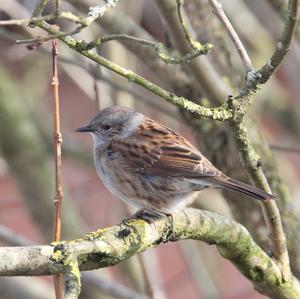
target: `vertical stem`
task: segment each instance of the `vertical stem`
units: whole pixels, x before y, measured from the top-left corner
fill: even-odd
[[[145,288],[145,292],[150,299],[154,299],[155,295],[154,297],[153,287],[150,279],[148,270],[146,268],[145,261],[144,263],[143,257],[142,255],[138,255],[138,259],[141,267],[143,277],[144,277]]]
[[[61,209],[63,197],[62,185],[61,174],[61,151],[62,137],[60,129],[60,124],[59,101],[59,95],[58,90],[59,84],[57,68],[57,59],[58,53],[57,42],[55,38],[52,41],[52,51],[53,73],[52,79],[54,107],[53,105],[54,129],[54,133],[53,137],[55,157],[55,187],[54,210],[54,232],[53,239],[55,242],[61,240]],[[62,299],[63,297],[62,279],[61,275],[54,275],[54,282],[56,299]]]
[[[223,25],[225,29],[228,33],[234,45],[237,50],[240,57],[245,68],[246,72],[251,71],[253,71],[253,67],[249,56],[239,37],[236,32],[226,15],[219,0],[209,0],[210,4],[213,6],[214,10],[215,13]]]
[[[101,109],[100,92],[100,90],[98,84],[98,75],[101,75],[101,70],[100,66],[91,64],[91,71],[94,78],[93,87],[95,95],[95,102],[97,110],[98,111],[102,110]]]
[[[55,15],[58,16],[60,12],[60,0],[54,0],[55,11]]]
[[[270,243],[273,255],[278,262],[280,266],[283,277],[283,279],[287,279],[290,275],[290,271],[289,258],[286,241],[286,237],[283,228],[280,214],[276,202],[273,200],[266,200],[261,202],[261,206],[263,213],[270,235]],[[249,135],[245,124],[245,120],[244,118],[239,121],[232,121],[230,124],[233,130],[236,143],[243,162],[250,177],[256,186],[271,194],[271,190],[268,183],[261,166],[260,158],[255,151],[250,141]]]
[[[145,287],[145,292],[149,299],[155,299],[154,291],[153,288],[149,273],[149,272],[147,269],[142,255],[137,255],[138,260],[140,265],[142,274],[143,276]],[[126,210],[128,215],[131,215],[132,213],[131,209],[127,206],[125,206],[125,210]]]

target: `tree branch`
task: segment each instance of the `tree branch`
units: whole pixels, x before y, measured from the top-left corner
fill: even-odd
[[[206,57],[202,57],[197,59],[192,60],[187,66],[203,93],[212,103],[219,104],[224,102],[224,100],[229,93],[229,88],[224,83],[214,67]],[[157,6],[164,19],[172,41],[181,54],[189,53],[191,49],[190,41],[187,38],[186,34],[178,15],[178,11],[182,14],[184,13],[182,7],[178,8],[177,1],[169,0],[155,0]],[[189,35],[194,35],[188,23],[188,19],[185,19],[185,27],[188,28]]]
[[[209,0],[214,9],[214,11],[218,18],[219,18],[225,29],[228,33],[231,39],[237,50],[240,57],[245,68],[246,72],[253,71],[253,67],[250,59],[247,52],[242,43],[240,39],[229,20],[226,15],[219,0]]]
[[[49,1],[50,0],[40,0],[36,5],[34,10],[32,14],[32,17],[40,17],[42,14],[45,7]]]
[[[258,84],[264,84],[271,77],[278,67],[287,53],[290,47],[291,42],[296,28],[298,18],[299,4],[299,0],[289,0],[288,5],[288,10],[286,19],[284,29],[279,39],[276,47],[271,57],[267,63],[257,72],[255,77],[258,79]]]
[[[290,275],[289,257],[287,247],[285,234],[283,228],[280,213],[276,203],[273,199],[260,202],[261,206],[270,236],[270,242],[272,253],[277,261],[279,262],[284,279]],[[235,140],[244,165],[250,177],[256,186],[272,194],[270,187],[262,169],[261,160],[257,153],[255,151],[250,141],[249,135],[243,119],[237,122],[235,121],[231,122],[231,126],[233,130]]]
[[[119,225],[99,230],[88,234],[79,239],[71,241],[54,243],[50,245],[26,247],[0,247],[0,258],[2,262],[0,266],[0,276],[34,275],[43,275],[66,272],[66,267],[71,267],[75,257],[81,271],[105,267],[114,265],[136,254],[157,246],[161,243],[186,239],[192,239],[201,240],[209,244],[215,244],[223,257],[232,261],[236,266],[252,283],[257,290],[273,298],[295,299],[300,297],[300,284],[294,277],[290,276],[284,282],[278,267],[266,253],[257,246],[246,229],[241,225],[222,216],[210,212],[193,209],[187,209],[173,214],[173,223],[165,218],[156,221],[154,225],[138,219],[133,219]]]
[[[215,108],[207,108],[197,104],[183,97],[179,97],[170,92],[147,80],[141,76],[112,62],[97,54],[88,48],[88,43],[79,41],[45,22],[46,21],[36,22],[37,26],[43,29],[62,41],[71,48],[81,54],[105,67],[126,78],[131,82],[134,82],[166,100],[167,101],[176,105],[179,107],[196,115],[222,121],[229,120],[232,116],[230,110],[226,110],[227,106],[225,102],[225,104]]]
[[[150,41],[136,37],[128,35],[122,34],[114,34],[112,35],[102,36],[98,38],[92,42],[88,44],[87,48],[93,48],[98,46],[106,42],[114,40],[121,40],[133,42],[152,47],[157,53],[159,58],[166,63],[174,64],[178,64],[184,62],[189,62],[193,59],[201,55],[207,54],[209,50],[213,47],[211,44],[200,45],[196,50],[191,53],[186,54],[180,57],[174,57],[170,55],[165,47],[162,43]]]
[[[248,131],[245,125],[244,115],[256,92],[258,84],[265,83],[275,71],[282,61],[287,53],[296,27],[298,12],[299,0],[289,0],[289,8],[287,18],[284,29],[272,56],[268,62],[257,73],[248,73],[247,79],[247,91],[236,98],[237,102],[233,101],[232,104],[240,110],[240,106],[244,107],[240,117],[234,112],[235,116],[230,122],[239,151],[244,165],[249,175],[256,185],[267,192],[271,192],[270,188],[265,175],[262,169],[260,158],[253,148],[249,136]],[[271,246],[274,256],[280,265],[284,278],[288,276],[290,271],[289,258],[285,236],[279,211],[275,201],[266,201],[261,204],[263,213],[271,235]]]

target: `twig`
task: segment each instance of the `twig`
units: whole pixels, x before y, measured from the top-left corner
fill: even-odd
[[[221,121],[229,120],[232,116],[231,112],[227,108],[227,103],[215,108],[207,108],[197,104],[183,97],[179,97],[172,93],[149,81],[130,70],[124,68],[108,60],[103,57],[98,55],[94,52],[86,48],[86,44],[79,41],[70,36],[66,36],[63,32],[43,21],[37,23],[37,26],[52,34],[56,36],[71,48],[92,60],[120,75],[126,78],[131,82],[134,82],[166,100],[167,101],[176,105],[196,115],[204,117],[210,118]]]
[[[97,110],[98,111],[100,111],[101,107],[100,95],[100,91],[98,85],[98,78],[101,77],[101,71],[100,66],[91,64],[90,71],[90,72],[92,75],[94,80],[93,82],[93,86],[95,98],[95,102]]]
[[[253,67],[250,59],[247,52],[242,43],[240,39],[232,25],[226,15],[219,0],[209,0],[214,9],[214,12],[220,20],[222,24],[223,24],[225,29],[228,33],[231,39],[237,50],[243,64],[245,68],[246,72],[253,71]]]
[[[89,26],[96,20],[99,18],[100,18],[111,8],[115,7],[117,3],[120,0],[107,0],[105,5],[101,6],[102,5],[92,6],[94,7],[89,7],[89,11],[86,17],[87,18],[81,18],[80,25],[72,31],[71,35],[74,35],[79,33],[85,28]]]
[[[275,145],[271,144],[270,147],[272,150],[283,151],[291,152],[299,154],[300,152],[300,148],[295,148],[287,147],[279,145]]]
[[[299,0],[289,0],[288,5],[288,11],[286,16],[284,29],[278,41],[276,48],[273,53],[271,58],[269,60],[256,74],[255,79],[261,84],[265,83],[273,74],[282,61],[285,56],[289,50],[292,39],[295,32],[298,18],[299,6]]]
[[[123,40],[143,44],[141,45],[151,46],[157,53],[160,59],[161,59],[166,63],[174,64],[178,64],[184,62],[188,62],[193,59],[201,55],[207,54],[209,50],[213,47],[211,44],[200,45],[196,50],[196,51],[192,53],[188,53],[180,57],[174,57],[170,55],[165,47],[162,43],[150,41],[135,37],[123,34],[115,34],[111,35],[99,37],[95,40],[87,45],[88,48],[93,48],[107,42],[114,40]]]
[[[191,33],[190,33],[184,20],[182,8],[183,6],[184,0],[176,0],[177,6],[177,11],[180,23],[184,32],[186,39],[192,48],[197,50],[201,49],[202,46],[200,42],[193,40]]]
[[[199,55],[203,55],[207,54],[209,50],[213,47],[211,44],[206,44],[200,47],[196,51],[192,53],[188,53],[180,57],[172,57],[165,48],[162,43],[149,41],[139,38],[123,34],[114,34],[116,35],[111,35],[99,37],[85,46],[87,49],[91,49],[101,45],[106,42],[117,40],[123,40],[143,44],[141,45],[151,46],[157,53],[160,59],[166,63],[173,64],[178,64],[184,62],[190,62],[194,58],[198,57]],[[16,40],[16,44],[37,43],[44,42],[49,40],[53,38],[53,36],[49,37],[38,37],[30,39]],[[80,32],[76,29],[70,33],[66,33],[63,35],[57,35],[56,37],[60,36],[60,37],[69,35],[73,35]]]
[[[52,83],[53,89],[54,105],[54,109],[53,113],[54,117],[54,137],[53,135],[55,154],[55,181],[54,216],[54,234],[53,239],[55,242],[60,241],[61,237],[61,209],[63,197],[62,183],[61,172],[61,149],[62,137],[60,129],[60,118],[59,99],[59,95],[58,91],[59,83],[57,65],[57,60],[58,52],[57,43],[56,39],[52,39],[52,52],[53,72]],[[61,275],[55,275],[54,280],[56,299],[62,299],[62,279]]]
[[[49,0],[40,0],[36,5],[34,10],[32,14],[32,18],[36,17],[40,17],[42,14],[45,7]]]
[[[92,285],[99,289],[103,292],[110,295],[114,298],[121,299],[149,299],[144,295],[139,293],[129,288],[109,279],[104,279],[101,277],[99,277],[90,272],[84,272],[82,275],[82,279],[83,283],[84,281],[88,282]]]
[[[58,16],[60,12],[60,0],[54,0],[55,2],[55,15]]]
[[[21,235],[20,235],[8,228],[3,225],[0,225],[0,240],[8,244],[8,245],[19,246],[28,246],[33,244],[32,242]]]
[[[204,97],[208,97],[211,103],[218,105],[224,103],[224,100],[229,92],[229,89],[207,57],[203,57],[200,59],[193,59],[186,67],[189,69],[189,73],[196,84],[193,84],[193,89],[202,93]],[[183,26],[178,17],[178,6],[175,0],[155,0],[157,6],[165,21],[170,37],[176,48],[182,54],[190,52],[191,47],[190,43],[187,39]],[[189,34],[194,35],[193,29],[189,27],[188,18],[185,21],[186,26],[189,30]],[[184,12],[182,5],[180,9]]]
[[[53,19],[57,17],[51,14],[50,15],[46,15],[42,16],[34,17],[24,19],[20,19],[2,20],[0,22],[0,26],[5,26],[18,25],[20,26],[25,24],[29,24],[33,22],[40,21],[45,20],[43,21],[48,21]]]
[[[86,23],[85,19],[74,15],[73,13],[69,12],[65,11],[67,12],[62,12],[58,15],[54,14],[45,15],[43,16],[39,16],[22,19],[1,20],[0,22],[0,26],[3,25],[1,26],[20,25],[18,26],[29,24],[33,25],[36,22],[43,21],[47,21],[61,18],[67,20],[76,24],[79,24],[84,27],[79,27],[74,30],[72,33],[68,33],[68,35],[74,34],[80,32],[78,31],[79,29],[78,28],[83,28],[87,26]]]
[[[268,1],[273,8],[278,14],[282,20],[285,20],[286,18],[287,11],[286,0],[268,0]],[[300,27],[299,22],[298,25],[296,27],[296,31],[295,35],[299,43],[300,39]]]
[[[88,14],[86,18],[86,22],[87,26],[88,26],[97,19],[102,17],[109,9],[115,7],[117,3],[120,0],[107,0],[105,5],[101,6],[100,5],[94,6],[89,8],[89,10]]]

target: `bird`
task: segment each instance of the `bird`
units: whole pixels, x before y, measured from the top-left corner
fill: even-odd
[[[99,111],[86,125],[75,130],[77,132],[89,132],[92,136],[93,140],[95,168],[99,177],[110,192],[127,203],[136,211],[135,215],[146,220],[164,215],[169,215],[184,208],[198,192],[208,188],[222,188],[242,193],[252,198],[260,200],[269,200],[276,199],[273,195],[257,188],[227,176],[213,165],[202,153],[185,138],[171,129],[136,111],[122,106],[113,106]]]

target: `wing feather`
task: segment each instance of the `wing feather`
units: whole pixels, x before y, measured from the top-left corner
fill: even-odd
[[[118,153],[121,158],[121,162],[122,166],[126,171],[142,173],[160,176],[187,177],[191,178],[220,176],[221,172],[216,168],[191,144],[184,138],[170,129],[151,120],[147,119],[130,138],[113,140],[111,142],[108,149],[114,153]]]

